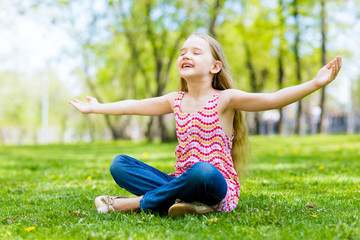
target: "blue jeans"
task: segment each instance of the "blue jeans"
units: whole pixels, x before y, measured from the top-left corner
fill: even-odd
[[[167,211],[177,198],[187,202],[199,201],[208,205],[214,205],[220,203],[227,193],[227,184],[225,179],[218,169],[211,164],[206,162],[200,162],[196,163],[180,176],[176,178],[154,168],[144,163],[125,155],[118,155],[113,161],[110,168],[111,175],[119,186],[138,196],[144,195],[140,203],[140,207],[145,213],[149,209],[159,211]]]

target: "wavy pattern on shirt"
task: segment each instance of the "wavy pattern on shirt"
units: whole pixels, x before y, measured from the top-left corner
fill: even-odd
[[[215,166],[221,173],[224,177],[228,186],[228,190],[224,199],[214,207],[218,212],[230,211],[237,206],[239,199],[239,193],[240,189],[238,176],[234,168],[232,159],[230,154],[231,150],[233,137],[229,138],[223,130],[219,122],[217,107],[220,92],[214,94],[207,104],[203,109],[195,113],[184,113],[181,109],[181,103],[185,92],[179,92],[175,100],[174,109],[176,124],[176,129],[177,137],[179,142],[176,148],[175,153],[177,160],[175,166],[175,175],[179,176],[197,162],[208,162]]]

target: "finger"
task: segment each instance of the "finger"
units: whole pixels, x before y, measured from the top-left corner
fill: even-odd
[[[333,66],[332,67],[335,71],[336,72],[337,72],[338,66],[336,58],[333,60],[335,60]]]
[[[331,62],[333,67],[334,66],[335,66],[337,62],[337,59],[335,57]]]
[[[338,60],[336,57],[333,61],[334,61],[333,68],[335,68],[335,69],[336,74],[339,70],[339,67]]]
[[[86,103],[77,99],[73,99],[74,102],[81,104],[86,104]]]
[[[94,100],[96,100],[96,98],[90,96],[86,96],[85,99],[89,101]]]
[[[73,99],[73,102],[81,103],[81,101],[77,99]]]
[[[336,74],[340,71],[341,65],[341,58],[340,57],[336,57]]]
[[[97,99],[97,98],[89,96],[86,96],[91,100],[88,100],[96,103],[99,103]]]
[[[331,67],[331,62],[329,62],[326,66],[325,65],[326,69],[330,69]]]
[[[339,69],[339,60],[337,56],[334,60],[335,60],[335,63],[334,66],[337,73]]]
[[[338,71],[340,71],[342,64],[342,60],[340,56],[337,57],[338,63]]]
[[[334,80],[337,74],[337,72],[336,67],[333,67],[331,73],[332,78],[331,81]]]
[[[82,105],[76,104],[75,102],[74,106],[77,110],[83,113],[83,110]]]
[[[79,110],[79,109],[76,102],[72,101],[69,101],[69,103],[77,109]]]
[[[329,62],[326,66],[327,69],[331,69],[334,64],[334,60],[333,60]]]
[[[340,70],[340,61],[338,60],[336,60],[336,75]]]
[[[76,99],[75,98],[73,102],[78,106],[84,106],[86,103],[87,105],[87,103],[80,101]]]
[[[75,107],[76,107],[77,103],[74,101],[69,101],[69,103]]]

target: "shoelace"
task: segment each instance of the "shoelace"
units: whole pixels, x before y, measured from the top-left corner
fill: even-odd
[[[111,202],[110,204],[111,200],[110,196],[106,196],[106,197],[101,199],[101,201],[108,205],[111,204]]]
[[[101,201],[107,205],[111,211],[114,211],[114,209],[112,205],[114,201],[114,199],[110,196],[106,196],[106,197],[101,199]]]

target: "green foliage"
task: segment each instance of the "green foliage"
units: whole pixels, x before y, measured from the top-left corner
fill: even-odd
[[[116,212],[106,215],[98,215],[93,206],[93,199],[98,195],[107,194],[133,196],[114,183],[109,172],[110,161],[118,154],[128,154],[166,172],[173,172],[175,143],[164,144],[135,143],[123,141],[118,142],[68,145],[5,147],[0,149],[0,180],[1,184],[0,199],[0,239],[169,239],[360,239],[359,199],[359,185],[360,165],[358,159],[360,152],[359,135],[349,136],[276,137],[250,137],[253,153],[253,161],[247,178],[242,184],[238,207],[233,212],[220,214],[216,213],[204,216],[190,216],[174,219],[154,213],[126,214]]]
[[[360,109],[360,78],[358,79],[352,83],[351,94],[352,104],[353,109]]]
[[[24,75],[19,74],[15,72],[9,72],[5,73],[2,73],[0,77],[0,85],[2,86],[0,90],[1,97],[0,100],[1,111],[0,118],[0,126],[13,126],[20,125],[26,128],[30,125],[34,124],[34,125],[38,124],[40,120],[38,116],[40,111],[40,106],[38,105],[40,97],[39,92],[39,88],[40,86],[39,81],[32,82],[33,79],[29,79]]]
[[[296,84],[296,69],[294,53],[295,36],[298,30],[300,34],[299,51],[302,81],[307,81],[313,78],[320,67],[322,67],[320,45],[320,1],[296,0],[299,12],[299,28],[296,29],[293,13],[295,1],[277,1],[253,0],[249,1],[225,0],[220,1],[200,0],[141,0],[137,1],[123,0],[72,1],[68,0],[31,0],[16,4],[19,11],[25,14],[44,8],[48,10],[52,24],[67,31],[76,44],[76,49],[69,53],[75,59],[80,59],[79,64],[73,73],[83,87],[79,97],[90,95],[97,97],[103,102],[110,102],[128,99],[138,99],[165,94],[179,89],[179,78],[175,64],[181,44],[185,37],[192,32],[209,32],[211,23],[216,14],[216,37],[224,49],[236,88],[246,91],[255,91],[251,86],[251,71],[247,65],[246,45],[249,50],[257,84],[256,92],[272,92],[278,90],[278,59],[280,48],[283,52],[284,74],[284,87]],[[16,126],[17,130],[36,139],[36,133],[41,124],[40,118],[39,97],[41,93],[39,79],[26,81],[19,79],[25,77],[15,72],[13,77],[8,73],[1,73],[0,129],[3,133],[9,125]],[[105,122],[102,117],[82,116],[70,109],[66,103],[70,98],[64,86],[57,81],[57,91],[51,90],[52,101],[51,123],[63,131],[74,131],[73,139],[81,139],[85,135],[92,135],[91,139],[102,139],[109,135],[110,129],[123,132],[130,128],[135,128],[150,132],[149,118],[145,118],[137,124],[131,125],[123,118],[111,117]],[[327,1],[328,18],[327,23],[330,29],[328,36],[328,59],[338,54],[340,50],[331,48],[344,29],[352,27],[332,16],[343,16],[346,11],[353,14],[349,9],[349,1]],[[353,80],[353,103],[358,102],[358,85]],[[318,105],[316,95],[310,105]],[[306,101],[303,109],[309,111],[309,105]],[[154,127],[153,133],[166,124]],[[170,128],[166,127],[163,132],[171,132]],[[219,12],[216,11],[216,3],[219,3]],[[129,138],[129,134],[118,134]],[[280,2],[284,5],[280,11]],[[353,55],[351,50],[347,56]],[[161,121],[154,121],[154,125]],[[10,96],[22,96],[14,98]],[[84,124],[78,122],[84,120]]]
[[[37,132],[40,128],[41,122],[41,107],[43,94],[48,94],[49,106],[49,116],[50,128],[57,130],[54,138],[58,137],[57,141],[61,139],[59,132],[63,132],[66,125],[68,114],[68,105],[66,104],[70,97],[67,91],[56,75],[50,71],[44,71],[32,76],[15,72],[0,73],[0,107],[0,129],[3,130],[3,137],[0,131],[0,137],[5,143],[16,144],[24,144],[37,141]],[[13,134],[14,132],[18,132],[19,138],[4,137],[4,136]],[[48,87],[46,90],[43,83],[48,80]]]

